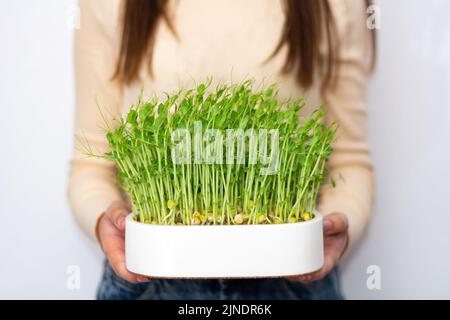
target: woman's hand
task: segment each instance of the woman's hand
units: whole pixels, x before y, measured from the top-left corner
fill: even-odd
[[[319,280],[323,278],[336,266],[348,245],[348,221],[346,215],[339,213],[333,213],[325,216],[323,221],[324,237],[324,264],[322,268],[314,273],[293,277],[289,277],[290,280],[297,280],[305,283]]]
[[[147,277],[135,274],[128,271],[125,264],[125,237],[124,233],[125,229],[125,219],[131,210],[129,205],[122,201],[114,201],[108,208],[99,220],[97,232],[101,247],[114,271],[121,277],[126,280],[133,283],[148,282],[149,280]]]

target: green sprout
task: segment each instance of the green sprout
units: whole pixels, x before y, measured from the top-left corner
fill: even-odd
[[[240,84],[220,85],[213,89],[210,82],[201,83],[190,89],[182,89],[160,101],[155,98],[145,102],[140,98],[137,105],[131,107],[128,113],[116,120],[116,125],[108,125],[106,135],[111,151],[99,156],[113,161],[117,167],[119,184],[131,197],[135,214],[134,219],[140,223],[196,225],[293,223],[313,219],[318,192],[327,175],[326,163],[332,151],[331,145],[336,131],[336,125],[324,126],[324,111],[317,109],[299,125],[299,114],[304,104],[304,98],[281,100],[277,98],[277,86],[273,85],[257,90],[253,89],[253,81],[247,80]],[[277,144],[262,145],[260,140],[252,145],[250,136],[245,136],[244,144],[238,145],[229,133],[231,129],[247,133],[264,129],[268,132],[276,132]],[[183,128],[189,142],[186,149],[181,149],[181,155],[188,160],[180,163],[174,160],[175,143],[174,132]],[[277,169],[271,174],[261,174],[267,169],[264,164],[254,160],[262,154],[272,156],[271,160]],[[211,149],[212,136],[207,134],[210,129],[225,138],[220,141],[232,142]],[[203,161],[207,152],[214,154],[214,161]],[[196,128],[201,133],[200,138],[196,136]],[[86,153],[93,155],[88,148]]]

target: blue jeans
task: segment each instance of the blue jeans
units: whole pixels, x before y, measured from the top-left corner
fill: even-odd
[[[97,299],[102,300],[242,300],[246,299],[253,300],[284,300],[303,299],[307,300],[322,299],[338,300],[343,299],[340,289],[338,271],[335,267],[324,279],[308,284],[304,284],[282,278],[252,279],[189,280],[179,279],[175,280],[161,279],[154,279],[147,283],[133,284],[117,276],[110,265],[106,261],[102,279],[97,292]]]

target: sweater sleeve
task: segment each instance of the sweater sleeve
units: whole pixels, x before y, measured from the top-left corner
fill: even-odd
[[[341,212],[347,215],[349,222],[349,239],[351,245],[360,238],[370,218],[373,198],[373,169],[370,161],[366,130],[367,114],[364,99],[366,82],[369,71],[370,44],[369,31],[366,26],[364,1],[343,1],[335,0],[334,5],[334,14],[338,17],[337,26],[340,43],[339,70],[337,85],[324,91],[324,101],[327,108],[327,122],[335,122],[339,125],[334,146],[334,151],[329,161],[329,174],[336,182],[336,187],[327,186],[323,187],[320,194],[318,208],[325,215],[334,212]]]
[[[82,138],[92,149],[94,153],[101,154],[108,150],[101,113],[114,116],[119,113],[122,96],[122,88],[115,82],[111,80],[116,62],[115,45],[117,30],[117,23],[116,19],[118,6],[116,1],[104,0],[80,0],[80,6],[81,20],[80,29],[75,32],[75,65],[76,87],[75,136],[75,148],[72,159],[68,185],[68,195],[71,208],[76,220],[84,231],[94,239],[97,220],[112,201],[121,199],[121,193],[116,184],[115,169],[112,163],[102,159],[88,157],[84,155],[77,138]]]

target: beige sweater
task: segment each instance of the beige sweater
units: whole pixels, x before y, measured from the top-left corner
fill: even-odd
[[[368,72],[368,32],[366,28],[363,1],[347,0],[330,0],[336,21],[341,43],[340,62],[340,80],[337,88],[319,94],[319,80],[306,92],[296,84],[294,75],[280,75],[279,71],[285,60],[285,49],[267,64],[262,63],[272,52],[280,37],[284,19],[282,0],[184,0],[170,6],[179,40],[174,38],[164,23],[160,23],[156,36],[153,60],[154,77],[150,79],[146,73],[146,66],[141,69],[142,82],[129,86],[122,86],[110,80],[115,67],[120,39],[119,17],[121,0],[81,0],[81,28],[75,32],[76,86],[76,134],[87,138],[96,152],[105,152],[107,146],[96,101],[113,116],[123,113],[137,98],[140,90],[144,87],[144,95],[148,97],[177,89],[180,85],[187,86],[197,80],[212,76],[215,81],[237,81],[249,77],[269,83],[277,82],[281,85],[280,97],[305,95],[309,101],[303,113],[308,113],[323,102],[328,110],[328,120],[337,122],[340,126],[330,162],[330,173],[337,182],[336,188],[323,187],[318,207],[322,213],[341,212],[349,217],[351,243],[359,238],[369,220],[372,201],[373,188],[372,168],[369,158],[366,134],[366,108],[364,102],[364,94]],[[71,167],[68,191],[72,211],[84,231],[93,237],[98,218],[111,202],[121,198],[121,193],[116,185],[114,164],[99,159],[87,158],[75,149]]]

